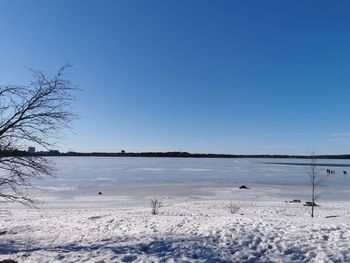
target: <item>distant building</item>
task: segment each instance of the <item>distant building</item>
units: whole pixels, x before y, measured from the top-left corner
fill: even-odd
[[[32,154],[35,153],[36,150],[35,147],[28,147],[28,152]]]
[[[121,153],[124,154],[127,152],[125,150],[121,150]]]

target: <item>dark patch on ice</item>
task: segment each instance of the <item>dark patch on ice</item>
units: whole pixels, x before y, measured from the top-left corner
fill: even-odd
[[[326,218],[335,218],[340,216],[337,215],[331,215],[329,216],[324,217]]]
[[[90,220],[94,220],[102,218],[102,216],[92,216],[88,218]]]

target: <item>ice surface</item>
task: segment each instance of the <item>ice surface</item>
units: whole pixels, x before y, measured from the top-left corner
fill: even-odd
[[[151,196],[157,195],[169,198],[174,197],[208,199],[221,199],[234,198],[238,200],[264,200],[277,201],[283,199],[307,199],[310,191],[309,186],[308,165],[291,165],[287,163],[306,163],[306,160],[278,159],[240,159],[148,158],[62,157],[53,159],[56,164],[57,170],[56,177],[35,182],[36,188],[35,194],[43,200],[61,200],[61,205],[69,205],[70,201],[85,200],[94,200],[104,206],[129,205],[142,202]],[[321,185],[317,191],[321,200],[350,200],[350,176],[343,176],[342,170],[350,169],[350,160],[320,160],[319,164],[325,165],[317,168],[319,172],[325,175]],[[243,192],[236,189],[243,184],[250,186],[250,190]],[[336,175],[328,176],[325,171],[329,168],[336,171]],[[103,195],[97,196],[98,192],[102,191]],[[126,198],[130,201],[128,205]]]

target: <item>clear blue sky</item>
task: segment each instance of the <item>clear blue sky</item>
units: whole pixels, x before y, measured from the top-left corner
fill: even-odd
[[[41,69],[52,75],[61,65],[70,62],[75,66],[70,69],[70,78],[83,89],[74,105],[74,110],[81,118],[74,124],[74,134],[69,133],[59,146],[59,150],[92,151],[118,151],[122,149],[129,151],[165,151],[180,150],[194,152],[207,152],[253,154],[265,153],[296,154],[306,154],[312,151],[322,154],[350,153],[350,1],[268,1],[187,1],[132,1],[29,1],[1,0],[0,5],[0,83],[28,83],[31,77],[26,67]]]

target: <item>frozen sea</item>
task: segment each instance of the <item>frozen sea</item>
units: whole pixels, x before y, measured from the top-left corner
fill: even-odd
[[[147,202],[152,197],[159,197],[170,201],[174,199],[192,200],[217,199],[249,201],[277,201],[295,199],[306,200],[310,197],[309,160],[279,159],[217,159],[195,158],[150,158],[120,157],[60,157],[52,159],[57,170],[54,177],[35,182],[35,194],[39,200],[46,202],[53,202],[62,206],[68,206],[72,203],[81,205],[95,203],[96,206],[137,205]],[[317,172],[323,177],[320,185],[317,190],[318,200],[331,201],[350,201],[350,175],[343,175],[344,170],[350,174],[350,160],[318,160]],[[328,176],[325,169],[335,170],[335,175]],[[237,189],[241,185],[245,185],[251,189],[245,190]],[[98,195],[99,191],[103,195]]]

